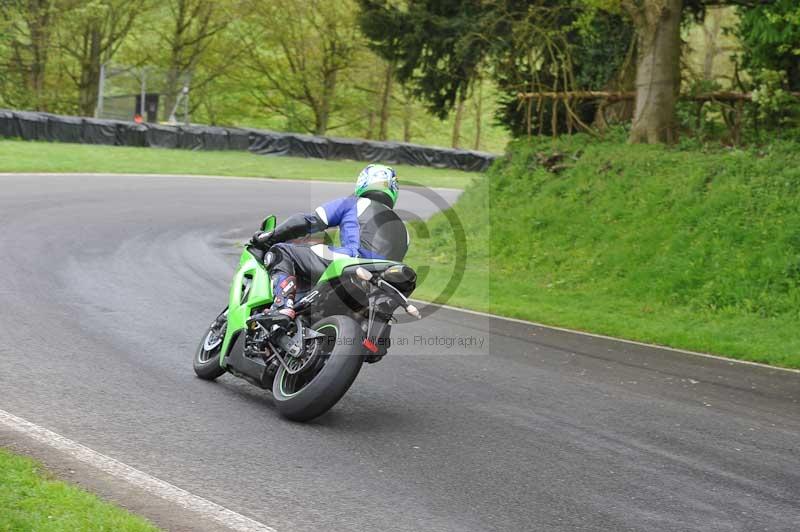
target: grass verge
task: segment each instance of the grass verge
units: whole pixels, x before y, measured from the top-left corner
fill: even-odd
[[[463,279],[448,300],[449,304],[575,329],[800,369],[800,185],[800,143],[776,142],[769,147],[750,150],[710,150],[636,146],[579,137],[552,142],[516,142],[506,159],[495,164],[486,177],[468,188],[452,211],[463,222],[467,253]],[[456,269],[456,237],[446,215],[438,215],[427,224],[427,236],[418,231],[407,261],[428,274],[414,296],[429,299],[436,297]],[[562,161],[550,157],[555,151],[563,155]]]
[[[37,463],[30,459],[12,454],[0,448],[0,531],[27,531],[46,532],[75,531],[154,532],[158,530],[145,520],[99,499],[95,496],[78,488],[57,480],[50,479]]]
[[[41,172],[46,173],[94,173],[185,174],[320,180],[327,181],[353,182],[360,171],[367,163],[355,161],[331,161],[318,159],[256,155],[248,152],[232,151],[197,151],[170,149],[105,146],[8,140],[0,140],[0,172],[11,173]],[[403,165],[394,165],[402,182],[414,183],[432,187],[465,188],[478,174],[449,169],[441,169]]]

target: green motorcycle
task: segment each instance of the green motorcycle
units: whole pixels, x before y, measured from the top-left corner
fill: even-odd
[[[280,415],[295,421],[309,421],[331,409],[347,391],[357,376],[363,363],[376,363],[385,356],[391,343],[391,324],[397,320],[393,316],[398,307],[419,320],[420,313],[407,299],[416,287],[416,273],[407,265],[394,261],[353,258],[339,258],[332,262],[315,285],[297,294],[296,317],[288,327],[278,327],[264,318],[273,298],[268,270],[271,254],[247,244],[241,256],[239,267],[233,279],[227,306],[208,328],[194,356],[194,371],[201,379],[214,380],[227,372],[260,387],[271,391]],[[262,224],[262,231],[274,230],[276,218],[271,215]]]

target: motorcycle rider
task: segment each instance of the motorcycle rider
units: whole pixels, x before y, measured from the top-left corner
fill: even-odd
[[[273,230],[255,232],[249,244],[261,249],[270,249],[264,259],[269,269],[274,298],[272,306],[267,314],[277,322],[287,323],[296,316],[293,309],[299,281],[306,287],[314,285],[331,262],[339,257],[352,257],[401,261],[408,250],[408,232],[400,218],[393,210],[397,200],[399,189],[396,173],[393,168],[378,164],[370,164],[364,168],[358,176],[354,194],[325,203],[309,214],[298,213],[288,218]],[[322,231],[331,227],[339,227],[341,246],[337,247],[320,244],[293,244],[286,241]]]

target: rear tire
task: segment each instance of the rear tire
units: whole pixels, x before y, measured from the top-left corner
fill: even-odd
[[[227,307],[214,321],[208,328],[199,345],[194,355],[193,366],[195,372],[197,376],[203,379],[212,381],[224,374],[227,370],[220,366],[220,361],[221,349],[227,326]]]
[[[364,352],[362,344],[364,333],[356,321],[346,316],[333,316],[322,319],[311,327],[326,336],[320,356],[321,369],[310,369],[311,375],[302,373],[297,376],[290,376],[283,367],[279,368],[273,381],[273,396],[280,415],[294,421],[305,422],[320,416],[334,406],[347,391],[360,371],[364,358]]]

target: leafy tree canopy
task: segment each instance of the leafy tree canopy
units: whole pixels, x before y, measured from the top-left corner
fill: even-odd
[[[426,102],[429,110],[444,117],[479,76],[488,75],[496,81],[502,92],[499,120],[514,133],[519,134],[527,129],[528,118],[517,100],[517,92],[543,90],[602,89],[617,72],[630,48],[632,32],[630,23],[620,15],[581,0],[502,0],[494,2],[475,0],[410,0],[402,5],[388,0],[360,0],[362,11],[360,23],[373,48],[386,59],[397,63],[399,79],[411,82],[416,96]],[[591,121],[592,110],[589,105],[581,114]],[[546,112],[533,121],[551,120]]]
[[[360,0],[361,10],[360,21],[362,30],[371,43],[371,47],[387,60],[396,63],[398,79],[403,82],[414,81],[413,93],[427,102],[430,111],[440,117],[445,117],[455,104],[459,95],[464,96],[476,76],[487,49],[487,39],[481,37],[481,23],[489,7],[487,3],[476,0],[410,0],[405,7],[386,0]]]
[[[740,10],[741,22],[736,34],[743,43],[743,56],[744,66],[753,71],[764,69],[784,72],[789,89],[800,90],[800,4],[795,0],[777,0],[773,3],[758,5]]]

